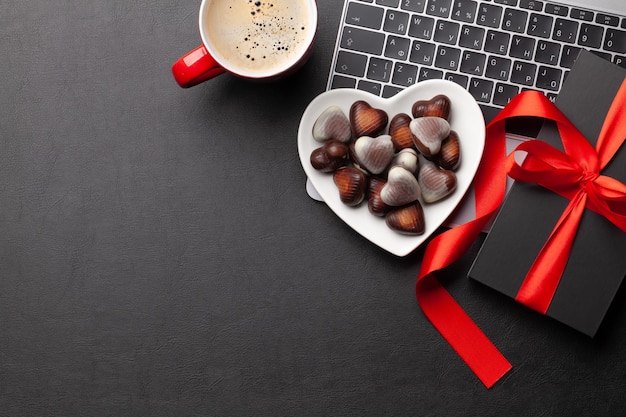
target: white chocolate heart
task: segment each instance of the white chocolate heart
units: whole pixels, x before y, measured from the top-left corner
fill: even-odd
[[[421,194],[421,190],[418,181],[413,174],[406,169],[400,166],[394,166],[389,171],[387,182],[382,189],[380,193],[381,200],[386,204],[392,206],[399,206],[407,204],[417,200]]]
[[[420,152],[427,157],[431,157],[439,153],[441,146],[441,142],[449,136],[450,132],[450,125],[445,119],[437,117],[421,117],[412,120],[410,124],[410,129],[414,136],[413,140],[415,145]]]
[[[430,161],[424,161],[421,165],[418,178],[424,202],[431,203],[438,201],[448,196],[456,189],[457,183],[457,179],[455,173],[449,170],[441,169]]]
[[[321,142],[331,139],[335,139],[344,143],[350,141],[351,137],[351,128],[349,120],[340,107],[333,105],[325,109],[316,120],[312,129],[312,134],[314,139]]]
[[[390,135],[382,135],[375,138],[367,136],[363,136],[357,139],[353,146],[353,153],[359,165],[364,169],[373,174],[379,174],[383,172],[392,160],[394,155],[394,147]]]

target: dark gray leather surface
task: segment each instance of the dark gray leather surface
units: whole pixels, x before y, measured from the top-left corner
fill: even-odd
[[[275,84],[252,84],[227,75],[186,91],[176,86],[169,69],[174,60],[199,43],[196,24],[199,2],[119,0],[78,2],[5,0],[0,6],[0,416],[318,416],[323,415],[388,416],[614,416],[626,414],[626,293],[622,288],[594,340],[527,309],[465,277],[479,246],[441,276],[448,289],[515,366],[491,391],[484,387],[427,321],[415,301],[414,286],[423,250],[401,259],[376,248],[343,224],[327,207],[308,198],[296,146],[297,122],[309,101],[324,90],[342,2],[321,0],[318,38],[310,61],[296,76]]]

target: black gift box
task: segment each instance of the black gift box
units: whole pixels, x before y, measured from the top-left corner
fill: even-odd
[[[594,336],[626,273],[626,234],[600,215],[587,209],[583,215],[567,265],[553,299],[546,314],[590,336]],[[568,203],[566,198],[534,184],[515,182],[512,187],[469,273],[471,278],[514,298],[531,266]],[[555,104],[594,146],[609,108],[617,91],[626,77],[626,70],[583,50],[569,75]],[[626,183],[626,150],[624,145],[601,173]],[[563,148],[556,126],[551,122],[546,122],[537,137],[562,150]]]

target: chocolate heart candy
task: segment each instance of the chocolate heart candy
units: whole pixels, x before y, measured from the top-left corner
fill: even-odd
[[[441,146],[441,142],[449,136],[450,132],[450,125],[445,119],[438,117],[420,117],[411,121],[410,126],[416,148],[426,157],[431,157],[439,153]]]
[[[325,141],[330,139],[334,139],[345,143],[350,141],[351,137],[351,128],[349,119],[338,106],[330,106],[324,110],[316,120],[312,129],[312,133],[315,140],[320,141]]]
[[[404,113],[400,113],[392,118],[389,124],[389,133],[392,138],[392,141],[396,150],[404,149],[413,147],[413,135],[411,132],[409,125],[412,119],[410,116]]]
[[[455,171],[459,167],[461,159],[459,137],[455,131],[451,131],[449,137],[442,141],[442,142],[440,151],[434,159],[440,167],[446,169]]]
[[[362,100],[358,100],[352,104],[349,115],[350,121],[354,135],[354,137],[358,138],[362,136],[374,136],[380,133],[387,126],[388,116],[386,112],[380,109],[376,109],[372,107],[366,102]]]
[[[406,148],[395,154],[390,164],[390,168],[396,166],[400,166],[415,174],[418,172],[419,164],[419,160],[417,152],[412,148]]]
[[[362,168],[373,174],[379,174],[383,172],[391,161],[394,155],[394,148],[389,135],[382,135],[375,138],[365,136],[359,137],[351,146],[353,161]]]
[[[310,161],[313,168],[322,172],[332,172],[342,166],[347,165],[349,154],[348,147],[340,141],[334,139],[330,139],[322,146],[314,150],[311,154]]]
[[[421,100],[414,103],[412,107],[412,113],[414,118],[431,116],[434,117],[440,117],[448,120],[451,106],[449,98],[444,95],[438,95],[429,100]]]
[[[333,179],[339,191],[340,200],[347,205],[352,206],[358,206],[364,199],[367,186],[367,177],[362,171],[354,167],[348,166],[339,168],[333,175]]]
[[[387,182],[380,192],[380,194],[382,201],[391,206],[399,206],[407,204],[417,200],[421,194],[420,184],[413,174],[401,166],[395,166],[389,170]]]
[[[368,192],[368,208],[371,214],[380,217],[382,217],[392,208],[383,201],[380,196],[380,192],[386,183],[384,179],[376,177],[372,177],[369,179]]]
[[[453,171],[441,169],[432,162],[430,161],[424,161],[421,165],[418,177],[418,181],[421,188],[421,193],[423,201],[429,203],[438,201],[448,196],[456,189],[457,181],[456,175]]]
[[[385,216],[385,221],[388,227],[403,234],[412,235],[420,235],[424,233],[425,229],[425,224],[424,215],[422,207],[418,201],[416,201],[412,204],[394,209]]]

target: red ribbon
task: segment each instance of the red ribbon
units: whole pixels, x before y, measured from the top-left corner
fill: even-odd
[[[474,181],[476,204],[476,219],[447,231],[434,238],[427,246],[416,285],[417,300],[425,315],[488,389],[513,367],[438,281],[435,273],[451,264],[463,256],[500,206],[505,194],[507,169],[516,180],[535,182],[571,200],[529,272],[516,298],[527,305],[545,313],[551,301],[568,259],[570,250],[583,212],[586,207],[604,216],[622,230],[626,231],[626,186],[618,181],[599,174],[622,145],[626,135],[626,79],[619,90],[607,115],[595,149],[573,125],[543,94],[531,91],[520,94],[511,101],[487,127],[486,145],[480,166]],[[522,166],[514,160],[515,151],[507,158],[505,142],[505,121],[513,117],[539,117],[556,122],[564,147],[565,153],[541,141],[528,141],[521,144],[516,150],[528,152]]]

